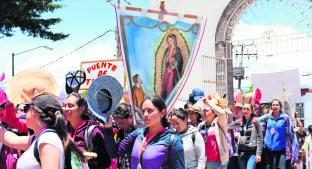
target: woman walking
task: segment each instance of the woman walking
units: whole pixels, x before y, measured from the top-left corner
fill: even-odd
[[[88,111],[88,107],[87,102],[85,98],[82,94],[74,93],[70,93],[67,97],[64,103],[63,108],[65,116],[68,122],[67,125],[70,135],[77,147],[84,152],[91,152],[96,153],[96,156],[90,156],[88,163],[89,167],[93,169],[101,168],[108,168],[111,164],[111,158],[110,154],[114,154],[113,149],[106,145],[111,145],[114,141],[112,128],[104,130],[96,120],[90,119]],[[89,132],[91,137],[86,137],[86,133]],[[104,141],[104,133],[106,137]],[[93,146],[88,146],[92,143]]]
[[[293,128],[291,124],[291,121],[288,115],[282,112],[282,105],[280,100],[274,99],[271,103],[271,107],[272,113],[264,115],[259,118],[260,121],[266,121],[266,127],[264,141],[264,151],[266,159],[265,158],[267,165],[267,169],[274,169],[276,168],[283,169],[291,167],[286,167],[286,147],[290,147],[293,157],[293,159],[297,158],[296,155],[297,152],[296,139]],[[288,140],[290,142],[290,146],[287,145]]]
[[[205,144],[203,138],[199,132],[197,128],[193,127],[192,125],[188,125],[188,113],[182,109],[181,108],[179,109],[175,109],[171,112],[170,117],[171,115],[171,123],[172,125],[175,129],[177,133],[181,136],[183,143],[184,154],[185,164],[185,168],[190,169],[205,169],[206,164],[205,153],[205,148],[204,150]]]
[[[67,131],[65,119],[63,115],[61,106],[58,102],[55,97],[49,94],[41,94],[33,98],[31,102],[26,103],[24,107],[24,111],[26,114],[26,123],[27,127],[33,130],[35,134],[31,136],[19,136],[1,127],[0,128],[0,141],[10,147],[26,151],[22,155],[18,160],[17,165],[17,169],[45,169],[49,168],[60,169],[65,169],[65,153],[69,147],[68,152],[72,151],[78,155],[78,157],[83,158],[82,153],[75,146],[71,140],[69,135]],[[38,149],[39,159],[36,159],[35,154],[34,156],[35,149]],[[69,160],[69,164],[66,162],[66,167],[71,164]]]
[[[203,108],[204,118],[204,122],[200,123],[198,127],[199,131],[203,136],[205,143],[207,166],[208,169],[226,169],[229,159],[229,148],[227,136],[227,118],[225,110],[215,104],[212,100],[210,96],[203,99],[204,106]]]
[[[131,133],[120,143],[119,148],[119,154],[122,155],[131,151],[132,153],[131,168],[136,169],[183,169],[185,168],[183,146],[181,138],[168,128],[169,126],[168,122],[166,118],[166,105],[163,99],[157,96],[147,96],[142,105],[142,115],[146,128],[140,128],[136,130]]]
[[[251,104],[244,104],[242,111],[243,115],[242,123],[240,127],[241,128],[238,147],[239,154],[240,168],[243,169],[255,169],[256,167],[256,163],[259,163],[261,160],[262,151],[263,147],[263,138],[260,123],[252,112],[253,110]]]

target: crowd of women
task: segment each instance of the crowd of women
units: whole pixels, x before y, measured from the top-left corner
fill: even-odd
[[[200,89],[194,89],[193,92],[201,95],[191,95],[188,103],[183,107],[167,112],[165,101],[157,96],[146,96],[140,109],[135,109],[135,114],[129,103],[121,103],[116,107],[110,119],[104,124],[89,113],[87,101],[83,95],[76,93],[70,93],[61,105],[57,98],[51,94],[45,93],[36,96],[29,102],[15,106],[3,96],[0,102],[0,119],[2,124],[0,128],[0,139],[2,150],[7,147],[15,151],[5,151],[6,155],[1,157],[1,168],[19,168],[23,169],[50,168],[75,168],[76,164],[81,168],[90,168],[95,169],[99,168],[166,169],[220,169],[233,168],[248,169],[263,168],[272,169],[304,168],[304,155],[299,151],[304,143],[298,136],[302,128],[299,121],[294,122],[282,109],[282,103],[277,99],[272,100],[269,113],[263,113],[255,103],[238,101],[232,106],[225,106],[224,102],[219,98],[211,96],[204,96]],[[1,95],[6,96],[1,89]],[[73,163],[74,159],[80,159]]]

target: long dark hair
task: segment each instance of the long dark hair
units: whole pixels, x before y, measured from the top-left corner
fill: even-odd
[[[143,103],[148,100],[150,100],[152,103],[160,112],[167,108],[166,105],[165,101],[160,97],[155,95],[149,95],[151,96],[146,96]],[[164,128],[165,127],[169,127],[170,125],[166,117],[166,114],[161,120],[161,122]]]
[[[65,118],[63,114],[62,108],[56,97],[52,95],[47,93],[43,93],[33,98],[31,104],[35,105],[34,106],[34,109],[38,112],[40,120],[42,123],[46,124],[47,128],[49,128],[54,129],[61,140],[63,144],[65,151],[65,158],[72,152],[76,153],[78,157],[84,160],[85,160],[85,158],[81,151],[81,150],[78,149],[70,138],[70,136],[68,132]],[[70,161],[65,161],[65,163],[70,163]]]
[[[188,119],[188,112],[181,108],[177,109],[172,109],[174,110],[170,113],[170,117],[174,116],[173,115],[179,118],[184,121]]]
[[[168,39],[170,38],[174,40],[175,47],[177,47],[177,38],[175,34],[170,34],[166,37],[168,38],[166,39],[168,43]]]

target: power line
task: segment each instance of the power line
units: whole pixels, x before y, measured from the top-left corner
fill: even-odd
[[[96,40],[102,37],[108,33],[110,32],[114,32],[116,31],[109,29],[111,30],[108,30],[102,34],[95,38],[91,40],[79,47],[64,55],[44,65],[39,68],[41,68],[45,67],[58,61],[69,55],[70,55],[75,52],[91,43]]]

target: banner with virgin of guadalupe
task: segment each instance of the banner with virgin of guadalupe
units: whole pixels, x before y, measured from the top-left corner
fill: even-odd
[[[183,15],[175,13],[164,12],[153,10],[145,10],[140,8],[126,7],[127,8],[117,7],[117,14],[119,33],[121,51],[123,56],[124,65],[131,90],[132,102],[136,107],[141,108],[143,101],[145,95],[156,95],[160,96],[166,101],[169,111],[180,94],[190,73],[199,48],[205,25],[203,18],[192,15]]]

